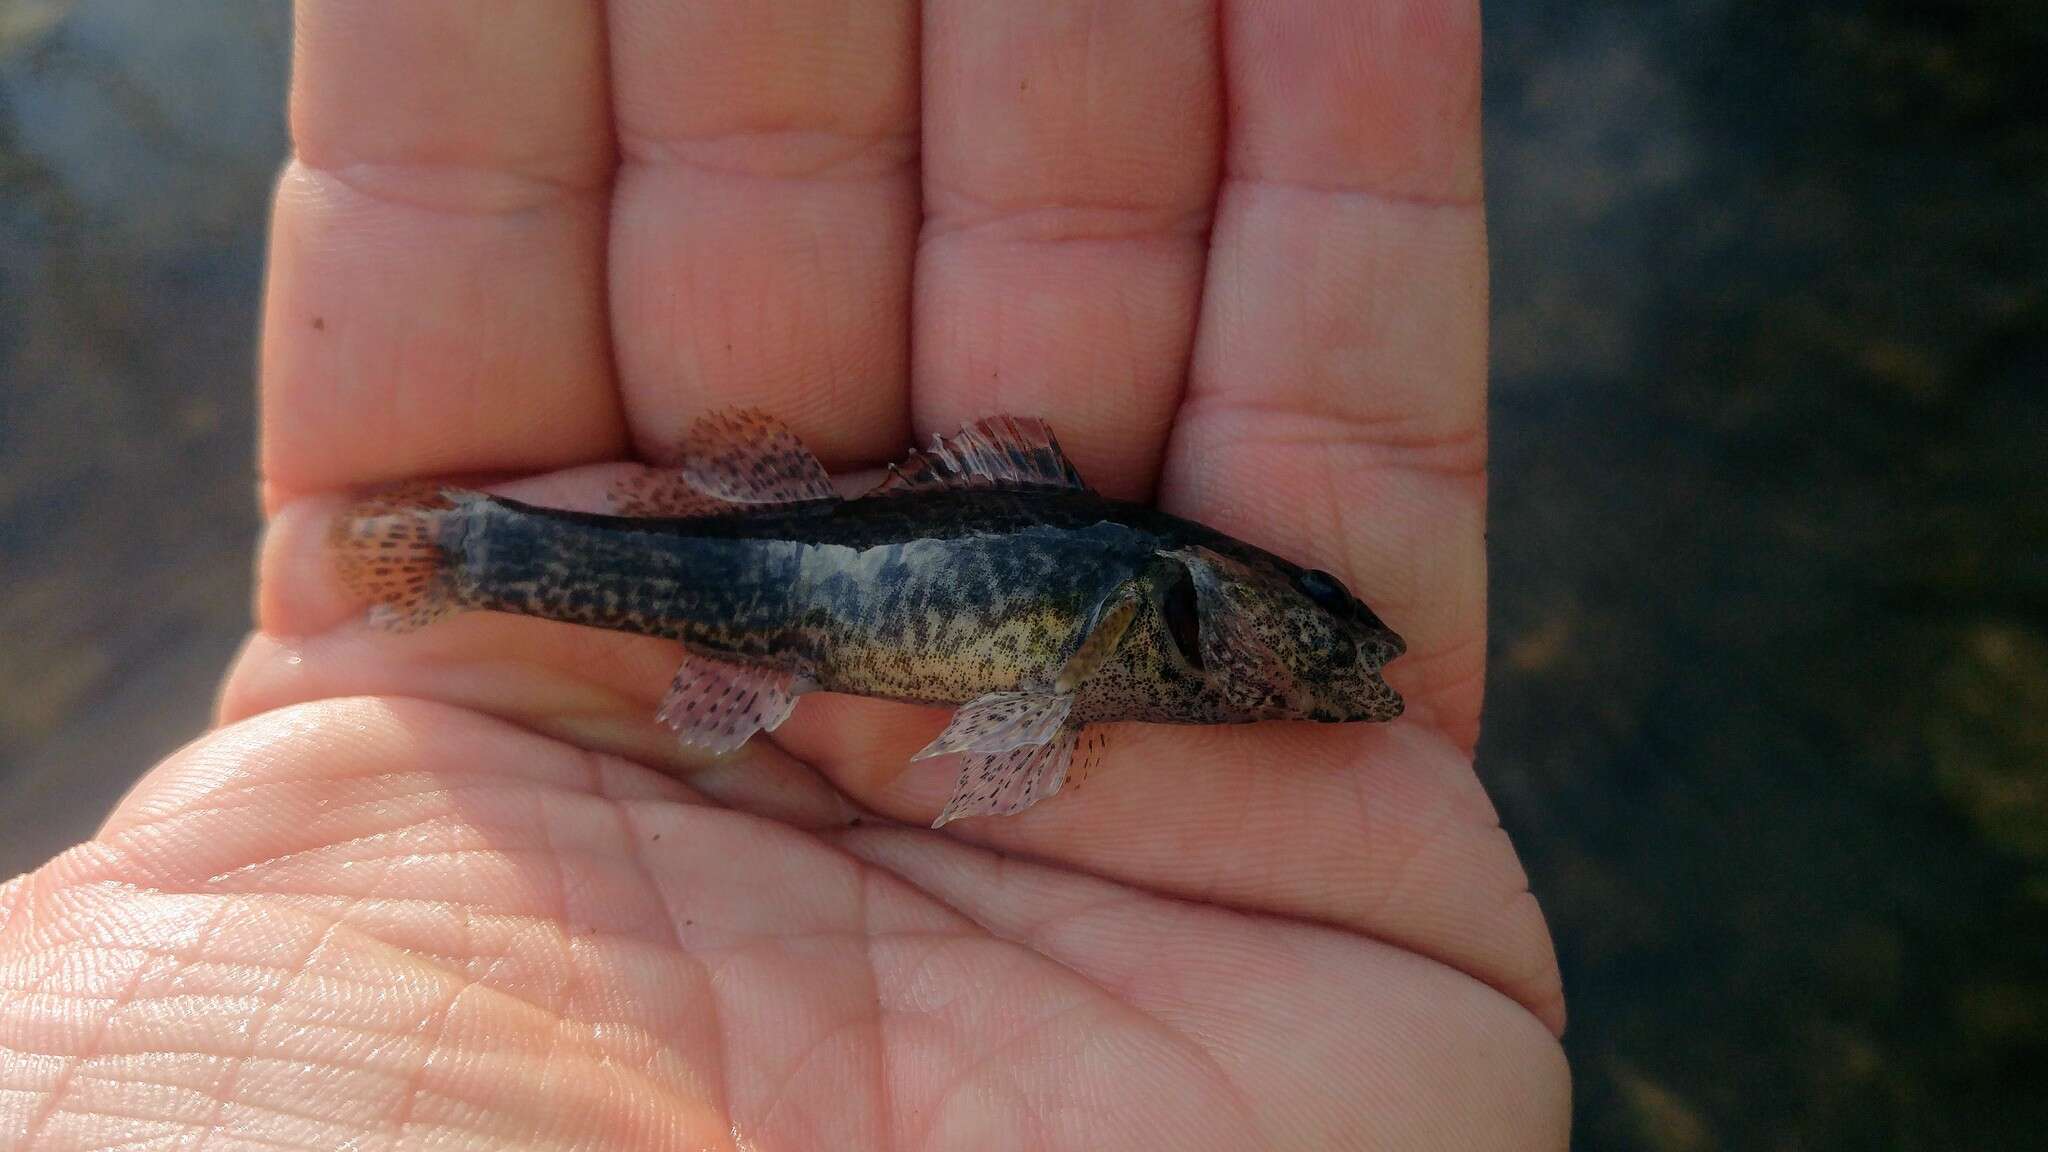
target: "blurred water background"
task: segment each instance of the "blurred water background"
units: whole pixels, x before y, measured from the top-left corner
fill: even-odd
[[[2048,198],[2048,3],[1780,3],[1662,0],[1629,7],[1505,0],[1488,6],[1487,133],[1494,283],[1493,675],[1480,765],[1554,922],[1570,998],[1580,1146],[1589,1149],[1982,1149],[2036,1147],[2048,1125]],[[141,769],[203,727],[215,682],[246,627],[254,517],[252,374],[267,192],[283,154],[290,13],[276,0],[0,0],[0,878],[83,838]]]

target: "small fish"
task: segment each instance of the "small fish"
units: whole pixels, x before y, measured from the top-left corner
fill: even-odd
[[[1265,720],[1384,721],[1401,714],[1402,702],[1380,672],[1406,645],[1335,578],[1154,508],[1102,498],[1085,484],[1043,421],[1004,416],[974,423],[912,455],[864,497],[840,499],[818,460],[775,418],[747,409],[709,415],[692,427],[674,467],[648,471],[612,490],[612,515],[553,510],[466,490],[427,488],[369,498],[338,518],[330,543],[345,585],[374,604],[372,622],[405,631],[465,609],[504,612],[680,640],[688,652],[657,714],[688,743],[721,754],[784,722],[798,696],[815,690],[958,707],[947,729],[913,759],[960,754],[961,776],[935,827],[966,816],[1016,813],[1061,790],[1078,746],[1100,750],[1098,723],[1216,724]]]

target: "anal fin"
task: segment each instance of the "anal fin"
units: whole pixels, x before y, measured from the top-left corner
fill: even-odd
[[[677,671],[657,713],[657,718],[677,732],[683,742],[718,755],[740,747],[757,731],[773,731],[787,718],[802,687],[793,673],[783,670],[747,665],[691,654]]]
[[[1042,743],[1019,746],[995,753],[970,753],[964,756],[953,794],[932,827],[939,828],[952,821],[973,816],[1015,814],[1060,791],[1065,782],[1075,751],[1078,733],[1074,726],[1062,724],[1050,739]]]

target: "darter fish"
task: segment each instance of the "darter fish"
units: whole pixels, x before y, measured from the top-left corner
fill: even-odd
[[[1269,720],[1384,721],[1401,714],[1402,701],[1380,674],[1405,643],[1338,581],[1196,523],[1091,491],[1042,421],[1005,416],[979,421],[911,456],[864,497],[840,499],[818,460],[775,418],[748,409],[703,417],[684,441],[677,466],[650,471],[613,489],[611,515],[554,510],[466,490],[430,489],[368,498],[339,517],[330,541],[340,573],[382,627],[406,631],[462,609],[511,613],[679,640],[687,654],[657,714],[688,743],[720,754],[783,722],[800,694],[823,691],[958,707],[947,729],[914,758],[959,754],[960,779],[936,826],[966,816],[1015,813],[1061,790],[1086,725],[1116,722],[1215,724]]]

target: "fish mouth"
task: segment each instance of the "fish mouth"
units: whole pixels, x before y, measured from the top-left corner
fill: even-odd
[[[1405,654],[1407,650],[1407,643],[1399,634],[1383,627],[1371,633],[1359,644],[1359,664],[1372,671],[1376,671]]]

